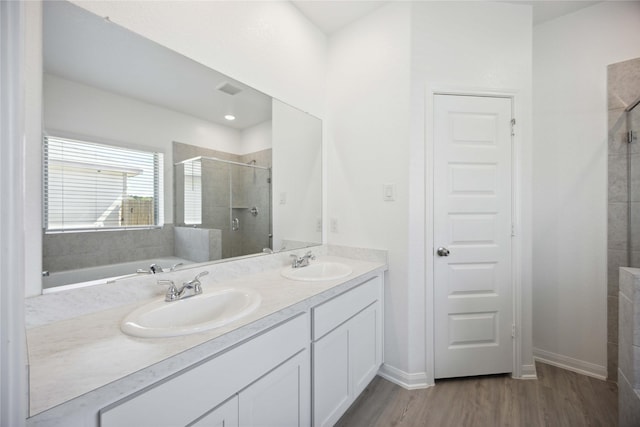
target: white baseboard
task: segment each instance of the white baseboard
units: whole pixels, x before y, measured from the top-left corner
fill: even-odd
[[[383,364],[379,370],[378,375],[408,390],[422,389],[430,387],[434,385],[427,382],[427,376],[426,372],[414,373],[408,373],[387,364]]]
[[[522,365],[521,370],[521,375],[518,379],[528,380],[533,379],[538,379],[536,369],[534,364],[531,365]]]
[[[606,366],[599,365],[573,358],[539,349],[534,348],[533,351],[534,360],[535,360],[568,370],[581,374],[603,380],[606,380],[607,376],[607,370]]]

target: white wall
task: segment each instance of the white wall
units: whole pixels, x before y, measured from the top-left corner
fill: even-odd
[[[640,2],[603,2],[534,27],[533,109],[534,123],[533,225],[535,232],[533,243],[533,330],[535,355],[596,375],[606,376],[606,315],[607,163],[607,118],[606,65],[640,56]]]
[[[530,238],[530,219],[528,215],[530,203],[530,169],[531,37],[531,11],[529,7],[495,3],[467,2],[403,2],[387,5],[330,37],[327,110],[328,148],[328,224],[337,219],[338,233],[329,230],[328,243],[389,249],[389,270],[386,280],[385,331],[385,375],[409,387],[425,386],[434,379],[428,359],[429,347],[427,322],[432,309],[427,303],[429,286],[433,287],[431,261],[432,229],[427,225],[432,223],[429,205],[430,155],[432,124],[428,116],[433,107],[427,91],[436,88],[491,91],[507,91],[516,95],[522,162],[517,180],[521,194],[519,232],[521,247],[518,259],[524,300],[522,318],[523,365],[532,371],[530,291],[530,253],[526,248]],[[396,202],[382,201],[382,185],[386,183],[395,184]]]
[[[385,363],[404,372],[409,372],[409,347],[414,346],[421,347],[421,341],[411,342],[408,335],[409,326],[407,270],[408,262],[408,169],[410,46],[410,3],[398,2],[383,7],[337,33],[330,39],[327,99],[326,136],[327,148],[328,242],[332,244],[385,249],[389,250],[389,271],[386,277],[385,296]],[[386,183],[394,184],[397,193],[395,202],[384,202],[382,185]],[[337,233],[331,230],[334,220],[337,224]]]
[[[520,292],[521,306],[516,314],[520,344],[519,365],[515,369],[514,375],[534,375],[531,345],[531,263],[530,259],[531,225],[530,211],[531,153],[531,116],[532,16],[530,6],[482,2],[416,2],[412,22],[413,31],[412,104],[412,128],[409,165],[411,169],[410,242],[411,263],[409,271],[412,294],[410,300],[414,308],[411,312],[420,313],[419,307],[425,297],[417,285],[426,279],[427,311],[431,310],[433,286],[433,268],[432,253],[433,243],[432,195],[432,131],[433,91],[444,90],[479,92],[502,92],[515,95],[515,116],[517,120],[516,147],[517,229],[515,262],[517,267],[516,276]],[[415,327],[411,332],[412,340],[417,340],[422,333],[418,317],[410,323]],[[429,381],[433,380],[432,348],[427,347]],[[432,341],[431,328],[427,327],[428,347]],[[417,354],[413,366],[418,366]]]
[[[291,244],[282,241],[311,242],[322,242],[322,230],[317,228],[317,223],[322,220],[322,200],[320,196],[322,188],[322,122],[316,118],[278,100],[273,100],[272,115],[273,144],[272,169],[272,203],[273,249],[277,250],[288,244],[287,249],[292,249]]]
[[[240,150],[236,153],[242,155],[261,151],[272,148],[272,121],[268,120],[241,131],[241,135]]]
[[[37,2],[25,2],[25,8],[27,16],[25,22],[26,29],[25,40],[25,110],[25,167],[27,172],[25,178],[25,208],[24,212],[25,222],[25,253],[28,261],[25,270],[25,295],[34,295],[40,293],[42,276],[42,180],[40,170],[42,166],[42,69],[43,65],[42,52],[42,4]]]

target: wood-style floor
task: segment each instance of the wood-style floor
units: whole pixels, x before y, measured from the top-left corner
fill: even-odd
[[[504,375],[441,380],[436,381],[436,386],[426,389],[409,391],[377,376],[336,425],[342,427],[411,427],[415,426],[438,427],[491,427],[508,426],[512,427],[563,426],[572,427],[593,426],[614,427],[618,425],[617,388],[615,383],[599,380],[542,363],[536,363],[538,380],[516,380]]]

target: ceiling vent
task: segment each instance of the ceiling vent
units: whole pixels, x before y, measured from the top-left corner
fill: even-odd
[[[240,92],[242,91],[242,89],[227,82],[224,82],[217,86],[218,90],[227,94],[231,95],[235,95]]]

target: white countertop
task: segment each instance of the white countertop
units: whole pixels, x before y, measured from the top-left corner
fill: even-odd
[[[354,270],[348,277],[331,281],[307,282],[288,280],[281,276],[279,268],[253,273],[216,283],[202,279],[203,288],[230,287],[253,288],[261,294],[262,301],[257,310],[243,318],[217,329],[181,337],[161,338],[137,338],[126,335],[120,331],[120,322],[130,311],[151,299],[58,321],[28,329],[27,336],[30,370],[30,413],[32,417],[59,405],[57,417],[76,408],[104,401],[112,402],[152,384],[193,364],[206,359],[220,351],[247,339],[341,293],[386,270],[385,262],[372,262],[332,256],[321,256],[318,261],[337,261],[348,265]]]

